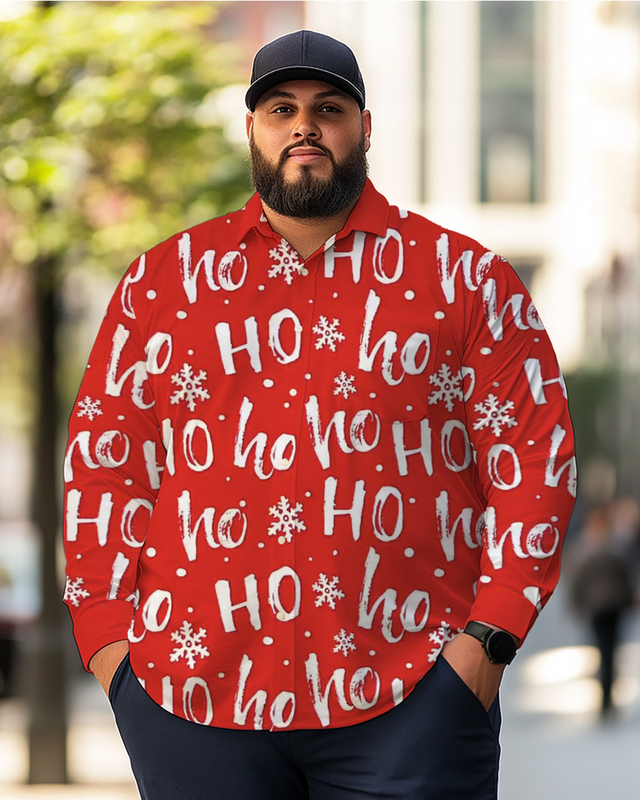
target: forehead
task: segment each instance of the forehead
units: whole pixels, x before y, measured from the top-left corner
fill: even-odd
[[[354,98],[331,84],[316,80],[294,80],[281,83],[266,91],[258,101],[255,108],[274,99],[282,99],[286,98],[299,101],[310,101],[332,97],[338,99],[351,102],[357,107],[358,105]]]

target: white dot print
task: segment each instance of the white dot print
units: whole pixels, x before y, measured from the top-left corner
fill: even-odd
[[[441,311],[437,311],[434,313],[434,317],[439,320],[440,320],[445,318],[445,313]]]
[[[405,299],[409,300],[413,300],[415,297],[415,292],[412,290],[407,290],[404,294]]]
[[[155,557],[157,553],[156,549],[153,547],[149,547],[146,552],[148,557]]]
[[[407,662],[405,665],[405,666],[407,669],[411,669],[413,668],[413,664],[411,662]]]
[[[220,421],[224,421],[226,417],[225,416],[224,414],[220,414],[218,417],[218,418]]]
[[[176,571],[176,575],[179,577],[183,577],[187,575],[187,573],[186,569],[182,568],[178,568]]]
[[[188,355],[192,356],[194,355],[194,351],[195,350],[191,349],[189,350],[188,351]]]
[[[225,677],[225,673],[224,672],[220,672],[219,674],[218,672],[218,676],[221,680],[222,679]]]
[[[408,558],[410,558],[414,556],[415,552],[413,548],[406,548],[404,552],[404,555]]]
[[[244,500],[240,500],[239,503],[240,507],[242,507],[246,506],[246,501]]]
[[[118,415],[118,420],[121,421],[125,420],[126,417],[123,415]]]
[[[411,245],[409,246],[415,246],[417,244],[416,240],[410,240],[409,244]]]
[[[304,377],[305,377],[306,381],[307,380],[311,379],[311,375],[310,373],[306,373]]]
[[[285,408],[289,408],[290,407],[290,403],[288,402],[286,402],[283,404]]]
[[[483,347],[480,349],[480,353],[483,355],[488,355],[492,353],[492,349],[488,347]]]
[[[492,578],[490,576],[482,575],[479,579],[481,583],[487,584],[492,582]]]
[[[274,386],[274,381],[271,379],[268,378],[263,380],[263,385],[268,388],[270,388]]]
[[[445,575],[445,571],[443,569],[439,568],[438,568],[434,570],[434,575],[437,577],[442,577]]]
[[[311,633],[310,631],[305,631],[304,635],[306,636],[304,637],[310,638],[312,634]]]
[[[155,663],[153,662],[148,662],[147,666],[149,669],[153,669],[155,667]]]
[[[133,480],[129,478],[128,477],[125,481],[125,485],[129,486],[133,485]]]
[[[531,446],[535,444],[535,441],[533,440],[528,440],[527,443],[530,447]]]
[[[290,389],[289,393],[291,396],[295,396],[297,395],[297,391],[295,388],[291,388],[293,389]]]
[[[240,244],[240,248],[241,250],[245,250],[247,246],[244,242]]]
[[[376,464],[376,471],[380,472],[383,471],[383,467],[384,468],[382,464],[378,464],[377,466]]]
[[[263,639],[263,643],[266,645],[271,645],[274,643],[274,639],[272,637],[266,636]]]
[[[157,292],[154,290],[151,290],[147,291],[146,296],[149,300],[155,300],[157,296]]]
[[[193,607],[188,607],[187,611],[189,612],[187,613],[193,613],[194,609]]]
[[[182,320],[187,318],[187,316],[188,316],[186,311],[181,310],[177,312],[176,315],[177,318]]]
[[[265,290],[265,286],[263,285],[259,285],[258,288],[259,291],[263,291]]]

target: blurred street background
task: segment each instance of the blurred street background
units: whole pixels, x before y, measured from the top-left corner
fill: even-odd
[[[640,2],[465,0],[347,0],[196,2],[0,2],[0,797],[132,800],[138,797],[107,701],[95,680],[81,669],[63,605],[61,521],[62,465],[68,415],[106,304],[123,272],[145,249],[194,224],[242,205],[249,196],[243,98],[255,50],[278,35],[305,27],[335,36],[354,48],[364,75],[374,124],[369,170],[375,186],[394,202],[471,236],[510,260],[529,289],[557,350],[565,377],[577,441],[580,482],[560,586],[504,678],[501,800],[637,799],[636,753],[640,744],[640,620],[637,577],[640,486],[640,155]],[[604,611],[583,587],[612,583],[629,587]],[[609,704],[599,668],[614,644],[616,659]],[[601,555],[607,552],[608,577],[602,577]],[[570,466],[556,465],[564,481]]]

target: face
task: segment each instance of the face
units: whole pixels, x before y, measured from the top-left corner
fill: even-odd
[[[354,203],[358,198],[366,180],[367,167],[365,154],[370,145],[371,120],[368,110],[361,112],[355,100],[335,87],[320,81],[300,80],[280,84],[261,97],[254,112],[247,114],[247,127],[252,159],[252,178],[256,189],[267,206],[286,216],[311,218],[333,216]]]

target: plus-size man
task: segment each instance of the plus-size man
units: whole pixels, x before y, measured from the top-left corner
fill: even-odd
[[[500,717],[497,694],[501,676],[557,583],[561,541],[575,497],[575,467],[564,385],[550,342],[526,290],[505,261],[476,242],[389,204],[366,177],[372,124],[360,71],[350,48],[320,33],[302,30],[267,44],[256,56],[246,102],[254,195],[245,208],[175,235],[134,261],[109,305],[72,416],[65,468],[67,577],[66,594],[82,659],[108,693],[143,799],[343,800],[361,798],[492,800],[496,796]]]

